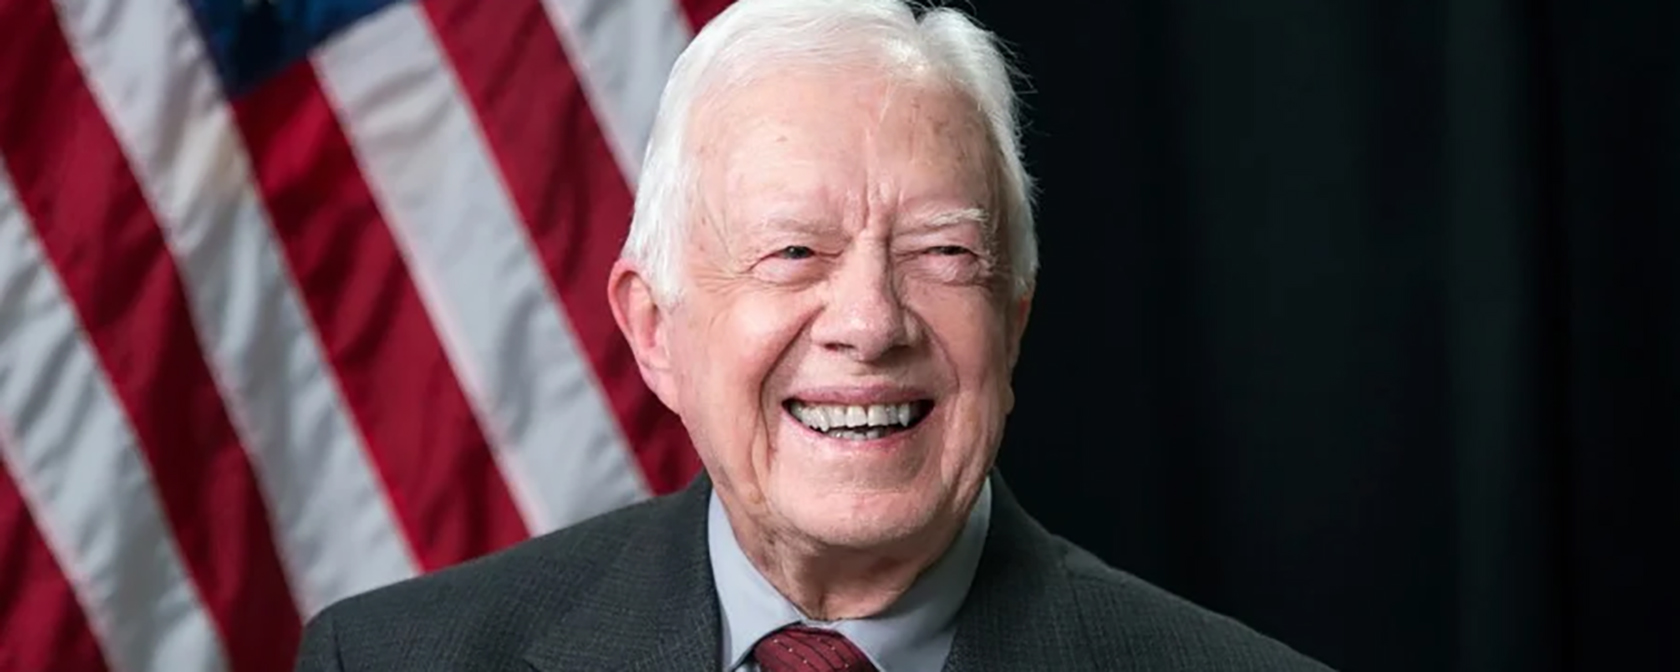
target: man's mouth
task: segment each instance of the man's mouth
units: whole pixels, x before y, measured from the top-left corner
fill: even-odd
[[[811,403],[789,398],[783,405],[792,417],[810,429],[837,439],[860,441],[878,439],[911,429],[926,417],[935,405],[931,399],[889,404],[850,405]]]

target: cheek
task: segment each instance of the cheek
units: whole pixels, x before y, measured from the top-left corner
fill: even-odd
[[[937,287],[916,291],[913,296],[913,308],[927,330],[944,364],[964,391],[1007,381],[1008,371],[1008,330],[1004,315],[989,291],[975,287]]]
[[[763,399],[764,388],[799,337],[802,323],[800,309],[793,301],[764,298],[738,302],[728,311],[719,316],[718,325],[707,335],[721,362],[726,361],[731,371],[726,376],[736,388],[733,393],[751,397],[755,405]]]
[[[990,451],[1001,437],[1004,419],[1011,404],[1007,325],[989,293],[976,290],[944,292],[926,298],[919,312],[933,342],[936,354],[954,386],[955,395],[948,426],[951,442],[963,448],[948,455],[947,460],[966,461],[975,457],[974,450]]]
[[[685,336],[690,342],[688,350],[686,404],[691,414],[705,420],[707,431],[723,449],[725,444],[740,447],[752,444],[754,436],[762,436],[775,400],[765,398],[765,387],[799,333],[798,308],[789,302],[757,297],[743,298],[706,311],[704,316],[693,321]]]

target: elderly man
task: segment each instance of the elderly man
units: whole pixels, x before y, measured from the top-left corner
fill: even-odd
[[[1027,318],[1036,264],[1029,181],[1018,155],[1013,96],[1005,64],[989,35],[952,10],[917,15],[899,0],[741,0],[701,31],[673,69],[651,140],[629,240],[610,280],[610,303],[650,388],[685,421],[706,471],[687,491],[599,517],[485,559],[344,601],[321,614],[309,626],[299,670],[868,670],[1316,670],[1324,668],[1270,639],[1122,573],[1040,528],[1011,498],[992,468],[1013,398],[1009,380]]]

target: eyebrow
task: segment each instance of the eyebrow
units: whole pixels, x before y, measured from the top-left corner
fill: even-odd
[[[810,236],[820,236],[831,233],[835,226],[822,220],[800,217],[772,216],[758,220],[754,229],[754,235],[763,236],[775,236],[784,235],[789,233]]]
[[[991,213],[983,208],[974,207],[939,211],[930,216],[913,218],[912,222],[914,227],[929,229],[939,229],[954,226],[971,224],[975,225],[988,226],[992,221]]]
[[[978,225],[985,227],[991,225],[992,219],[991,212],[983,208],[973,207],[967,208],[941,210],[926,216],[913,216],[905,219],[912,228],[927,230],[935,230],[962,225]],[[821,220],[797,217],[771,216],[759,221],[760,230],[777,231],[787,231],[810,234],[823,233],[832,229],[832,224]]]

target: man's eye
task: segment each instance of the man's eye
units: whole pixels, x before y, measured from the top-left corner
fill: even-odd
[[[939,256],[956,256],[965,255],[970,253],[968,249],[964,247],[955,245],[945,245],[933,247],[928,249],[928,253]]]
[[[814,255],[814,251],[810,247],[794,245],[782,248],[778,250],[775,256],[782,259],[793,260],[799,260],[808,258]]]

